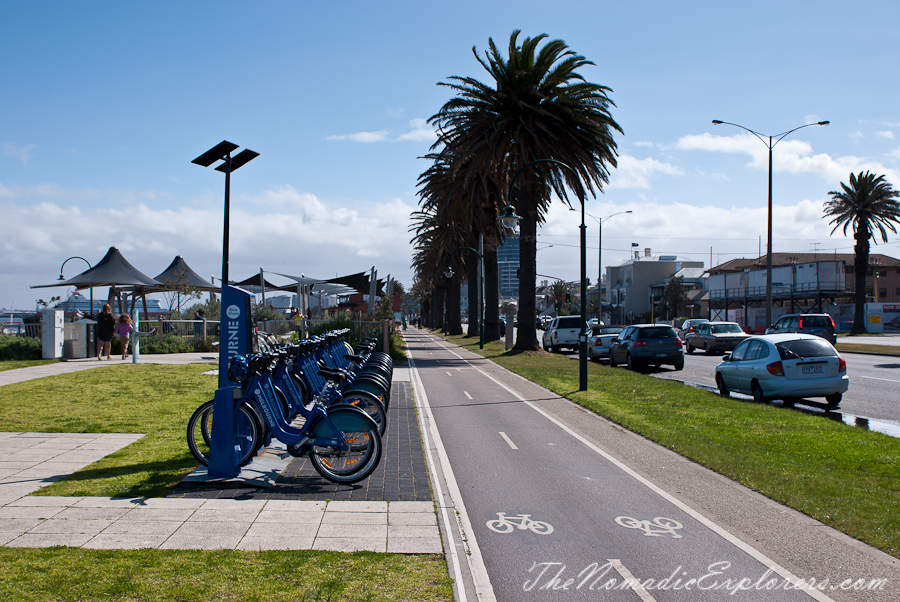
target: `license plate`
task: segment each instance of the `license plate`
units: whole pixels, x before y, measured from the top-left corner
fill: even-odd
[[[809,365],[807,366],[801,366],[801,374],[819,374],[823,373],[822,365]]]
[[[666,354],[662,353],[658,353],[657,352],[656,357],[666,357]]]

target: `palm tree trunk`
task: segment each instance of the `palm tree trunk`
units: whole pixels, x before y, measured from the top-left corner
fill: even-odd
[[[444,287],[435,285],[433,289],[433,318],[434,328],[438,330],[444,330],[444,313],[446,292]]]
[[[479,264],[478,257],[471,253],[470,254],[472,260],[468,262],[467,269],[468,295],[468,327],[467,336],[479,336],[480,331],[478,322],[479,312],[479,291],[480,283],[478,277],[478,270]],[[477,248],[477,241],[473,248]]]
[[[461,275],[457,269],[449,282],[447,321],[448,320],[447,330],[450,335],[462,335],[460,303],[461,299]]]
[[[862,222],[855,234],[856,241],[854,266],[855,284],[855,293],[854,297],[855,303],[854,320],[850,335],[866,334],[865,314],[866,292],[866,279],[868,270],[869,246],[869,230]]]
[[[500,326],[499,293],[499,282],[497,260],[497,254],[498,238],[495,230],[491,228],[485,232],[483,253],[484,257],[485,301],[484,319],[485,323],[485,341],[495,341],[501,338]]]
[[[522,173],[521,179],[524,180],[519,191],[518,211],[522,217],[520,224],[520,255],[519,260],[520,272],[517,339],[513,348],[523,350],[539,350],[535,323],[536,319],[535,289],[536,283],[536,233],[538,218],[539,182],[532,173]]]

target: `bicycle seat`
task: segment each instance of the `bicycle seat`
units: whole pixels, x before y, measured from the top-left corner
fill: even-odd
[[[349,375],[345,371],[338,369],[322,368],[318,371],[318,375],[331,381],[339,383],[344,381],[348,379]]]

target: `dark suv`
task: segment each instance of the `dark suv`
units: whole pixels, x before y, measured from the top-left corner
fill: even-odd
[[[829,341],[832,345],[836,344],[835,324],[833,318],[828,314],[788,314],[779,318],[776,323],[766,330],[764,334],[791,333],[799,333],[816,335]]]
[[[614,367],[619,364],[627,364],[628,368],[634,370],[643,366],[668,364],[673,365],[675,370],[682,370],[684,366],[684,351],[681,340],[671,326],[663,325],[644,324],[630,326],[624,329],[612,343],[609,352],[610,366]]]

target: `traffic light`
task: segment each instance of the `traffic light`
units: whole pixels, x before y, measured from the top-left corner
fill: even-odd
[[[554,307],[554,311],[558,314],[560,310],[560,308],[558,302],[557,302]]]
[[[519,279],[520,277],[520,268],[517,268],[516,273],[516,278]]]
[[[567,292],[565,298],[566,303],[570,303],[571,301],[571,297],[570,293]]]

